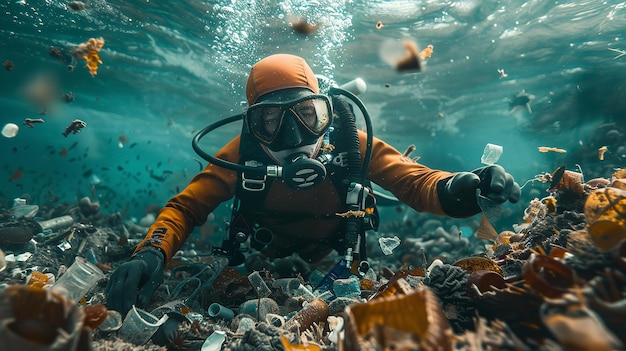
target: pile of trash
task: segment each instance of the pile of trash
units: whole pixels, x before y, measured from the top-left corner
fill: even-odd
[[[457,226],[445,227],[435,219],[424,222],[411,237],[389,228],[368,237],[368,247],[380,248],[370,258],[370,268],[364,276],[352,275],[339,257],[330,257],[322,264],[314,267],[295,256],[268,262],[251,253],[243,266],[229,267],[225,259],[205,254],[210,251],[186,244],[167,266],[165,279],[148,306],[135,307],[125,316],[107,309],[103,292],[110,272],[129,258],[136,244],[148,228],[129,221],[120,213],[109,215],[100,212],[97,203],[86,197],[75,204],[45,209],[16,198],[13,208],[5,210],[0,225],[0,320],[0,349],[23,347],[41,350],[389,350],[612,350],[626,347],[626,310],[626,171],[620,169],[611,176],[584,182],[576,172],[562,170],[549,179],[549,196],[529,202],[523,221],[510,231],[496,232],[485,214],[473,231],[480,239],[464,237]],[[436,247],[438,257],[426,259]]]

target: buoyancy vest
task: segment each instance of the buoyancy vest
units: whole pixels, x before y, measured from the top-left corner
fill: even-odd
[[[270,223],[280,223],[284,226],[305,219],[311,220],[339,222],[335,231],[331,237],[310,238],[298,238],[297,233],[290,233],[299,241],[311,240],[315,242],[315,253],[322,257],[315,257],[304,252],[298,252],[305,260],[312,261],[320,259],[333,249],[343,256],[348,246],[343,230],[347,215],[346,198],[349,190],[347,152],[345,152],[345,139],[341,137],[341,126],[335,125],[327,133],[317,158],[326,160],[325,165],[328,180],[335,191],[328,191],[329,187],[319,185],[315,188],[324,188],[330,196],[335,196],[340,208],[339,212],[333,211],[322,213],[300,213],[270,210],[266,208],[266,202],[275,182],[280,182],[277,178],[239,172],[228,235],[221,247],[231,259],[231,265],[244,260],[241,251],[248,248],[244,247],[249,243],[250,248],[263,252],[270,252],[270,256],[285,256],[292,253],[268,249],[272,244],[274,233]],[[252,137],[242,135],[240,147],[240,164],[268,165],[275,163]],[[360,219],[360,259],[365,260],[365,246],[364,233],[368,230],[377,230],[379,220],[374,198],[371,192],[366,199],[366,216]],[[369,182],[363,186],[371,188]]]

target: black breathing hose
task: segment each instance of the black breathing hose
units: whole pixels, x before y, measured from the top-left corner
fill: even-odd
[[[344,127],[348,128],[349,138],[351,145],[348,145],[348,155],[350,156],[351,148],[356,147],[356,152],[359,154],[355,154],[356,160],[352,160],[351,157],[348,158],[349,166],[349,177],[356,177],[349,180],[362,184],[364,183],[368,173],[369,166],[371,159],[373,139],[373,133],[371,119],[366,108],[358,97],[349,91],[339,88],[332,87],[329,92],[329,95],[343,95],[347,97],[356,104],[363,114],[366,128],[366,144],[365,153],[362,166],[358,174],[356,173],[359,168],[360,160],[360,146],[357,132],[356,119],[351,110],[344,113],[351,116]],[[343,123],[344,119],[339,120]]]
[[[353,101],[357,106],[363,112],[367,130],[366,153],[363,160],[363,165],[361,168],[361,158],[360,145],[356,123],[356,118],[347,101],[343,103],[338,103],[334,106],[335,112],[339,115],[339,119],[342,129],[343,136],[348,140],[347,146],[348,178],[350,185],[355,184],[360,187],[356,191],[365,191],[362,187],[366,178],[371,157],[372,142],[371,121],[364,106],[358,98],[353,94],[347,91],[335,88],[331,88],[328,95],[345,95]],[[351,216],[346,219],[345,226],[345,236],[348,248],[352,248],[356,246],[361,229],[360,227],[361,221],[355,216]],[[349,203],[349,210],[356,211],[362,211],[360,193],[357,203]],[[353,196],[349,192],[348,197]]]
[[[261,171],[262,167],[256,167],[246,166],[224,160],[209,154],[200,148],[199,143],[200,139],[210,132],[224,125],[243,119],[243,114],[239,114],[221,120],[209,125],[196,134],[192,140],[192,146],[195,152],[201,157],[207,161],[223,168],[234,170],[240,172]]]

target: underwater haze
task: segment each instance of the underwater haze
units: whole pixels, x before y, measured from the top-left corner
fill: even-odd
[[[25,197],[31,203],[46,207],[88,196],[98,199],[106,213],[122,212],[139,219],[149,205],[161,206],[207,164],[191,148],[192,137],[207,125],[245,110],[245,84],[250,67],[264,56],[287,52],[305,57],[315,72],[342,84],[361,77],[368,89],[359,96],[371,115],[374,133],[403,152],[412,143],[417,149],[410,155],[429,167],[459,172],[480,167],[483,148],[489,143],[504,147],[499,162],[522,184],[561,165],[573,170],[580,168],[587,178],[607,176],[626,159],[626,90],[626,1],[545,1],[359,0],[277,1],[273,0],[181,1],[153,1],[87,0],[82,3],[57,0],[12,0],[0,2],[0,90],[0,124],[14,123],[20,129],[14,137],[0,137],[1,167],[0,207],[10,207],[15,197]],[[407,42],[416,44],[420,50],[432,44],[434,53],[424,60],[422,70],[396,71],[395,63],[405,52]],[[205,136],[201,146],[211,154],[239,133],[241,126],[235,122]],[[92,38],[105,40],[90,73],[85,60],[73,54]],[[294,25],[299,19],[317,25],[315,32],[300,33]],[[87,123],[78,133],[62,134],[75,119]],[[602,145],[608,147],[602,161],[597,152]],[[29,128],[23,121],[43,119]],[[534,182],[522,190],[529,197]],[[548,147],[557,151],[540,152],[538,147]]]

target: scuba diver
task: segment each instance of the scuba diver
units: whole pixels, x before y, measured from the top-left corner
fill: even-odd
[[[195,176],[184,190],[169,200],[128,262],[122,263],[111,275],[106,288],[107,306],[124,314],[135,305],[146,306],[163,279],[164,266],[180,248],[195,227],[203,224],[209,215],[220,203],[235,198],[228,232],[221,247],[214,247],[212,255],[227,257],[231,266],[242,264],[245,259],[242,251],[254,249],[257,254],[269,259],[290,256],[295,253],[309,263],[318,262],[334,250],[343,257],[341,267],[362,276],[368,269],[364,234],[368,230],[377,228],[376,194],[371,190],[371,181],[392,193],[397,199],[418,211],[459,218],[468,217],[482,212],[477,199],[479,195],[497,204],[509,201],[515,204],[520,198],[520,187],[500,165],[491,165],[468,172],[454,173],[431,169],[414,161],[383,141],[373,137],[368,113],[360,100],[350,92],[334,86],[321,94],[319,80],[303,58],[287,54],[275,54],[262,59],[252,67],[247,81],[246,95],[249,106],[245,112],[208,126],[196,135],[192,144],[196,152],[210,162],[205,169]],[[217,127],[243,119],[242,132],[214,155],[205,154],[198,145],[199,139]],[[356,130],[355,108],[360,110],[365,120],[367,132]]]

